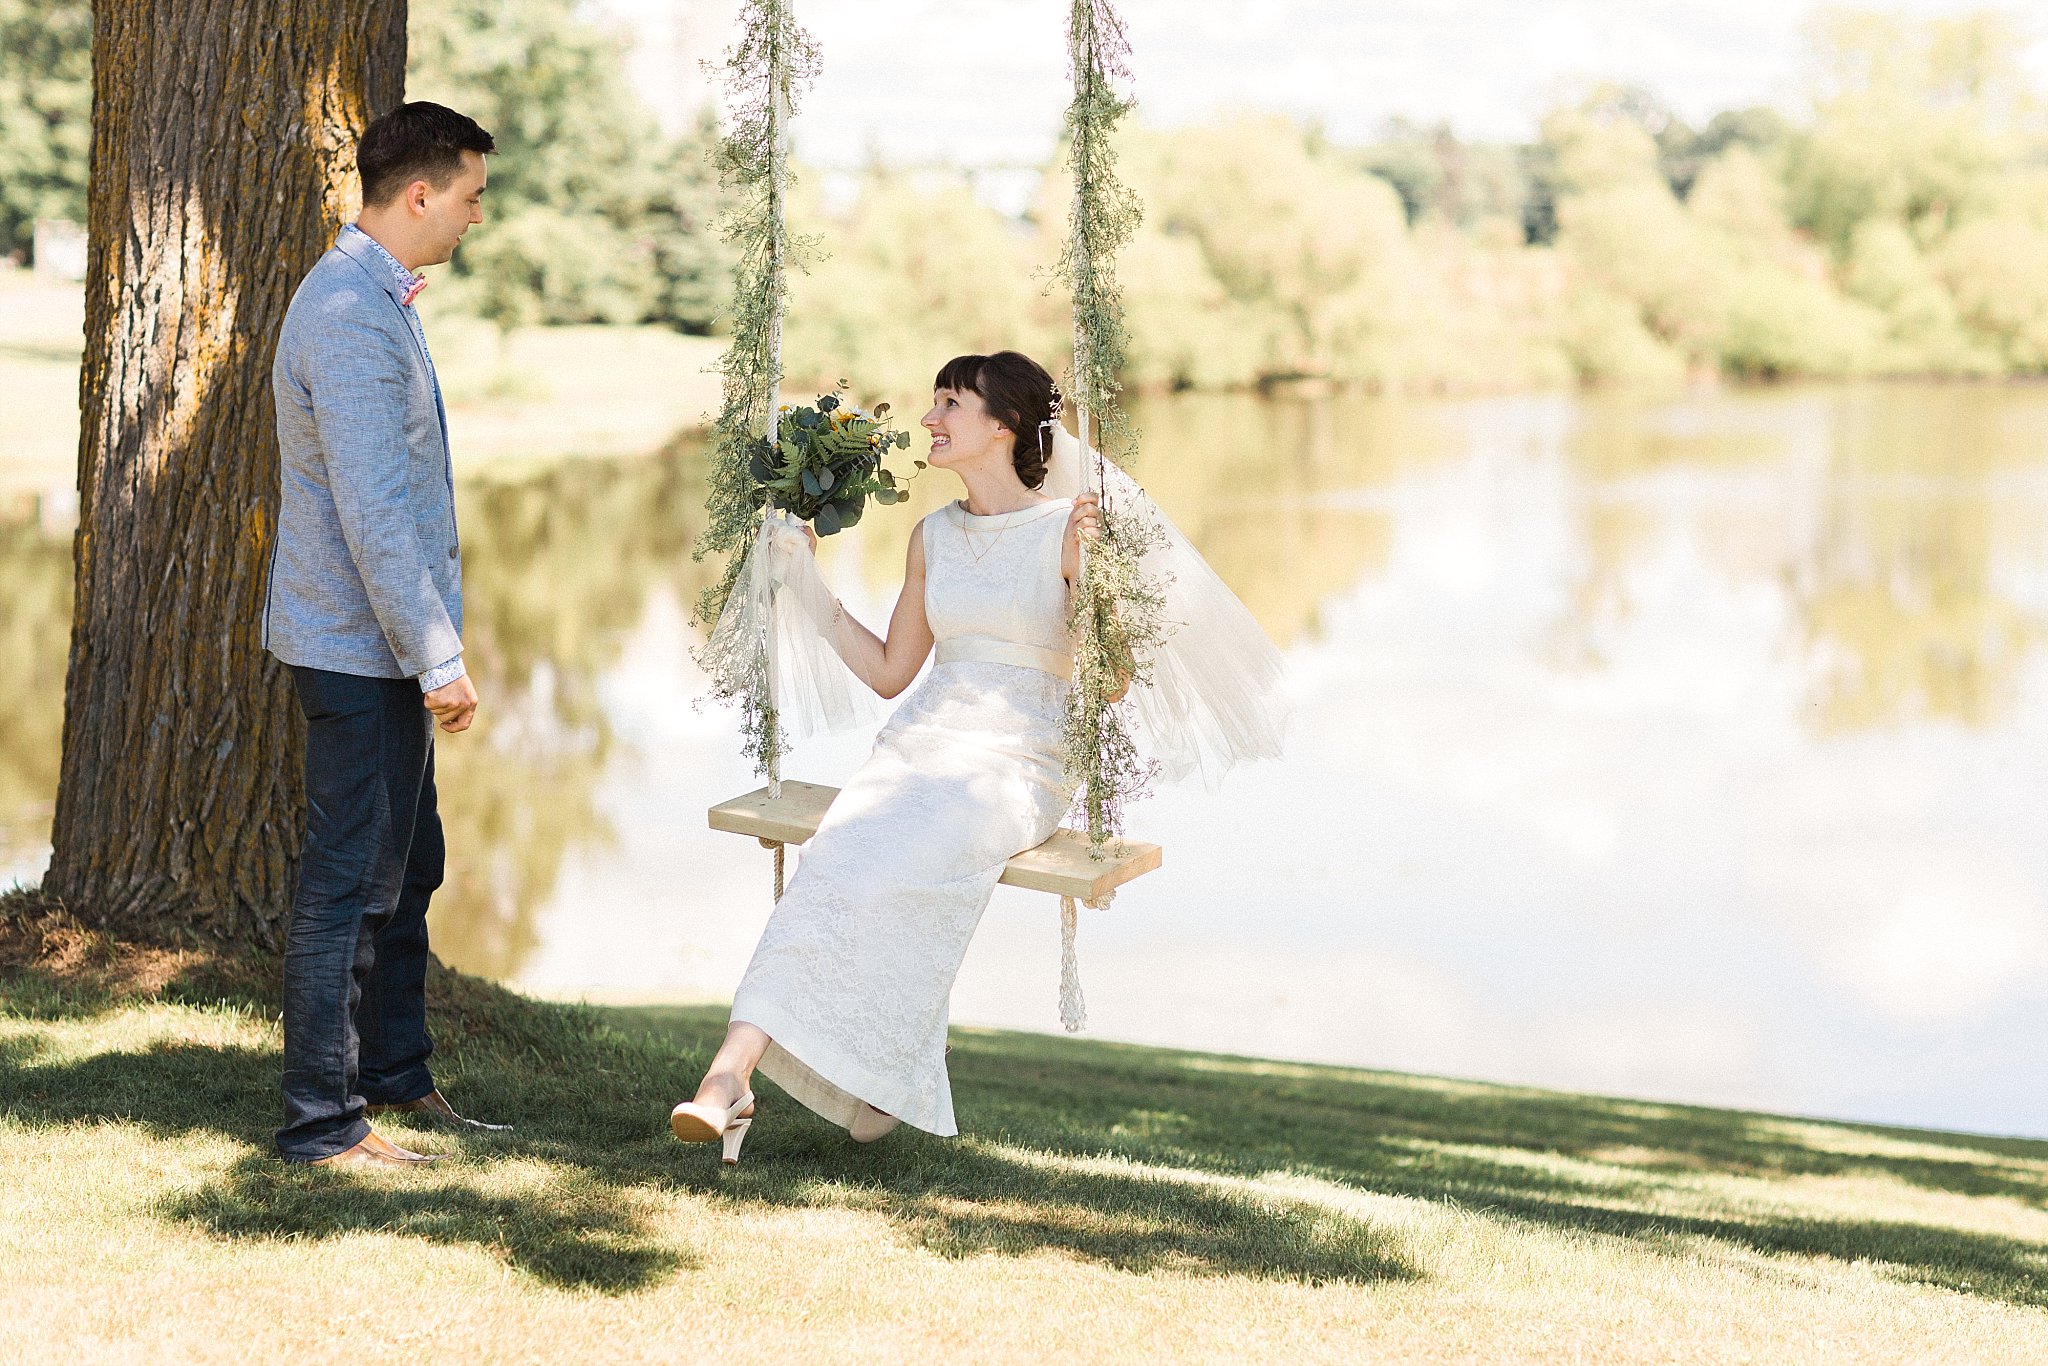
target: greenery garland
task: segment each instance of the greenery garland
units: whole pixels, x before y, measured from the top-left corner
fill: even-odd
[[[707,526],[694,552],[698,559],[717,553],[727,556],[724,574],[698,601],[698,616],[707,626],[717,622],[764,516],[750,466],[768,426],[781,376],[781,332],[789,266],[802,264],[813,244],[790,236],[786,227],[787,129],[798,90],[816,77],[821,62],[815,39],[796,24],[789,0],[745,0],[739,16],[743,36],[724,59],[725,84],[731,106],[730,126],[717,151],[717,166],[730,200],[721,235],[734,249],[733,287],[728,316],[732,340],[716,365],[722,376],[722,406],[713,428],[708,463]],[[761,773],[775,775],[780,743],[764,642],[743,665],[714,672],[713,695],[740,703],[745,748]]]
[[[1128,340],[1113,259],[1138,227],[1142,211],[1134,193],[1117,177],[1111,135],[1132,104],[1117,92],[1117,79],[1129,80],[1128,41],[1111,0],[1072,0],[1067,32],[1074,93],[1065,121],[1074,191],[1068,244],[1056,272],[1071,292],[1076,345],[1069,397],[1075,406],[1085,453],[1092,441],[1098,466],[1092,485],[1104,491],[1101,534],[1083,558],[1082,576],[1071,597],[1069,624],[1076,639],[1076,675],[1065,720],[1064,755],[1069,775],[1077,784],[1076,808],[1097,858],[1122,831],[1124,808],[1146,791],[1157,767],[1144,760],[1135,745],[1127,689],[1149,682],[1149,660],[1165,635],[1162,587],[1144,572],[1143,557],[1163,540],[1161,531],[1139,508],[1122,505],[1103,484],[1100,462],[1113,456],[1122,464],[1135,453],[1135,440],[1117,399]]]
[[[721,179],[732,198],[723,236],[735,249],[730,344],[718,363],[724,385],[709,458],[708,524],[695,553],[728,556],[722,579],[698,601],[699,619],[713,625],[724,607],[764,515],[754,463],[769,424],[781,375],[780,338],[788,269],[811,245],[791,238],[786,229],[786,129],[796,89],[816,76],[820,58],[815,40],[795,24],[788,0],[746,0],[741,12],[742,41],[726,55],[726,83],[733,107],[731,130],[718,148]],[[1076,346],[1069,395],[1096,460],[1130,458],[1136,444],[1117,399],[1127,340],[1113,258],[1139,225],[1139,201],[1116,175],[1112,134],[1132,105],[1117,92],[1116,81],[1129,78],[1127,39],[1111,0],[1071,0],[1067,39],[1075,93],[1065,119],[1074,188],[1070,240],[1056,270],[1072,297]],[[1148,682],[1148,662],[1165,633],[1161,589],[1144,573],[1143,558],[1162,537],[1140,508],[1125,506],[1105,490],[1101,534],[1089,550],[1069,608],[1078,666],[1064,727],[1064,758],[1077,787],[1076,807],[1097,856],[1122,831],[1124,806],[1144,792],[1154,773],[1135,746],[1127,689]],[[741,705],[745,750],[774,781],[781,747],[764,642],[761,649],[714,669],[713,694]]]

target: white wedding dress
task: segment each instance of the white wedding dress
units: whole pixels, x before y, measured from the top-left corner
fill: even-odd
[[[760,1027],[773,1041],[758,1068],[806,1106],[835,1123],[849,1127],[863,1103],[936,1135],[957,1133],[945,1057],[950,990],[1006,860],[1052,836],[1074,795],[1062,758],[1062,732],[1072,659],[1060,560],[1071,499],[1061,498],[1007,514],[974,517],[956,502],[922,520],[926,612],[937,643],[934,666],[882,729],[868,759],[841,791],[810,841],[735,993],[731,1019]]]

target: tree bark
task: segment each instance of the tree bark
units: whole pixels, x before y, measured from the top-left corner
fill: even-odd
[[[140,938],[270,946],[282,937],[302,829],[299,720],[286,673],[261,650],[261,619],[277,512],[277,462],[270,374],[278,330],[297,283],[359,206],[353,151],[367,121],[403,98],[406,4],[374,0],[98,0],[94,6],[92,138],[75,601],[53,855],[43,889],[87,922]]]

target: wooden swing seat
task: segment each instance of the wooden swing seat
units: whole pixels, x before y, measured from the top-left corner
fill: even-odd
[[[1161,866],[1163,849],[1158,845],[1125,840],[1111,844],[1102,859],[1091,858],[1086,835],[1063,826],[1041,845],[1010,858],[999,881],[1004,884],[1051,893],[1099,906],[1115,888]],[[753,836],[766,846],[804,843],[813,835],[839,789],[830,786],[785,780],[779,797],[771,798],[765,786],[708,808],[709,826],[715,830]]]

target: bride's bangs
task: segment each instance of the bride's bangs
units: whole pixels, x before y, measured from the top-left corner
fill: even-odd
[[[972,392],[986,398],[980,386],[981,371],[990,358],[985,355],[962,355],[949,360],[939,371],[933,385],[934,389],[948,389],[958,392]]]

